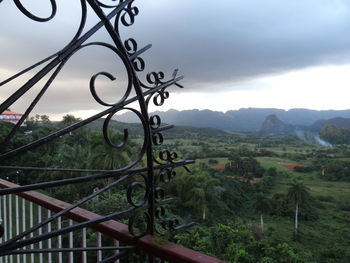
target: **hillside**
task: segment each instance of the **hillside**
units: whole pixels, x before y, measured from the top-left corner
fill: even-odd
[[[219,129],[213,128],[206,128],[186,126],[179,126],[177,125],[170,129],[163,132],[163,135],[165,135],[169,138],[175,138],[179,137],[180,138],[188,137],[200,137],[204,138],[209,137],[216,137],[216,138],[230,135],[228,133]],[[111,120],[109,128],[114,129],[120,132],[124,132],[124,129],[128,129],[130,137],[136,137],[143,136],[143,129],[141,124],[133,123],[127,123]],[[101,130],[105,119],[99,119],[85,127],[89,128],[87,129],[96,130],[94,129]],[[161,125],[165,125],[165,123]]]
[[[277,134],[294,133],[295,129],[293,125],[284,123],[284,122],[279,119],[278,118],[276,115],[272,114],[268,116],[267,116],[262,125],[260,129],[260,132],[263,134]]]
[[[288,125],[307,126],[313,125],[317,121],[341,117],[342,118],[350,118],[350,110],[323,110],[321,111],[305,109],[291,109],[287,111],[286,110],[270,108],[244,108],[237,110],[232,110],[225,113],[216,111],[206,110],[188,110],[180,111],[171,109],[165,112],[158,111],[151,114],[158,114],[164,122],[182,126],[206,127],[210,127],[224,130],[242,132],[255,132],[259,131],[266,117],[272,114],[276,115],[276,117]],[[131,123],[138,122],[135,115],[131,113],[125,113],[125,114],[118,116],[118,120]]]
[[[323,127],[331,125],[337,127],[346,129],[350,129],[350,118],[346,118],[338,117],[337,118],[333,118],[325,120],[319,120],[314,123],[310,126],[310,129],[314,131],[320,131]]]

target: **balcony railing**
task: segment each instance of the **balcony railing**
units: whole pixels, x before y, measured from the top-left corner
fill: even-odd
[[[0,263],[25,262],[59,262],[57,263],[67,262],[71,263],[76,262],[101,262],[114,254],[120,254],[120,258],[114,262],[121,263],[128,261],[123,261],[123,254],[130,250],[135,250],[142,251],[150,255],[169,262],[194,263],[214,263],[223,262],[217,259],[179,245],[164,241],[160,242],[156,237],[148,235],[136,240],[133,236],[128,233],[128,226],[113,220],[97,224],[89,227],[50,239],[33,244],[13,252],[13,254],[0,257]],[[1,242],[5,242],[13,236],[25,231],[33,225],[42,221],[54,214],[70,206],[70,204],[37,192],[30,191],[21,193],[17,195],[5,195],[0,197],[0,215],[1,223],[4,233]],[[75,208],[53,222],[49,223],[46,229],[39,229],[41,235],[43,231],[49,232],[60,229],[65,225],[73,225],[77,222],[82,222],[98,218],[101,216],[81,208]],[[4,180],[0,180],[0,188],[8,188],[17,187],[18,185]],[[112,245],[106,246],[105,240]],[[70,249],[76,249],[71,252]],[[81,248],[80,252],[77,248]]]

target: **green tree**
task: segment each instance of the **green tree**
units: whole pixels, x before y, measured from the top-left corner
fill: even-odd
[[[51,122],[48,115],[41,115],[40,118],[41,122],[47,124],[51,123]]]
[[[298,210],[301,203],[308,202],[310,199],[309,190],[303,183],[299,182],[296,182],[292,184],[288,191],[287,196],[290,201],[292,201],[295,206],[295,234],[297,234],[298,224]]]
[[[176,187],[178,195],[182,201],[182,203],[185,207],[194,209],[202,213],[202,218],[204,221],[209,210],[209,205],[216,202],[218,198],[218,192],[221,190],[217,187],[219,184],[219,180],[210,176],[206,173],[195,172],[190,174],[186,173],[178,176],[176,179]]]
[[[91,151],[90,152],[89,160],[90,166],[94,169],[101,169],[112,170],[120,168],[124,166],[131,160],[132,150],[132,143],[127,143],[121,148],[116,148],[109,145],[105,141],[101,132],[92,132],[89,139],[90,147]],[[123,137],[120,133],[110,130],[109,135],[112,142],[121,141]]]
[[[73,124],[81,120],[81,118],[78,118],[73,115],[69,114],[68,114],[64,116],[63,117],[61,122],[64,126],[68,126]]]
[[[259,193],[256,197],[253,205],[256,211],[260,213],[260,221],[261,231],[264,232],[264,225],[263,214],[264,214],[268,213],[271,209],[271,203],[270,199],[269,199],[261,193]]]

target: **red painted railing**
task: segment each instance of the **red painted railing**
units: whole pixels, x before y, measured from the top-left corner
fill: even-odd
[[[141,250],[149,254],[170,262],[179,263],[218,263],[223,261],[179,245],[168,242],[160,242],[156,240],[156,237],[150,236],[146,236],[139,239],[137,241],[129,234],[127,225],[121,223],[113,220],[111,220],[106,222],[94,225],[92,229],[112,238],[129,245],[136,245],[136,249]],[[37,192],[29,191],[17,195],[29,201],[54,212],[58,212],[70,206],[70,204]],[[76,208],[64,214],[66,218],[79,222],[90,220],[101,216],[81,208]],[[0,188],[6,188],[17,187],[18,185],[0,179]]]

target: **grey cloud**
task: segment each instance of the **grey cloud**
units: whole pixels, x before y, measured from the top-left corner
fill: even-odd
[[[190,1],[180,0],[143,0],[134,2],[141,9],[133,27],[122,28],[122,38],[135,37],[140,47],[152,42],[153,48],[144,55],[147,65],[146,71],[161,70],[171,75],[174,68],[178,68],[187,77],[183,82],[187,91],[210,91],[214,86],[216,90],[237,86],[243,81],[250,80],[262,75],[274,74],[286,71],[321,64],[332,64],[350,63],[350,8],[347,1],[319,0],[292,1],[288,0],[244,0],[239,1],[225,0],[215,2],[207,0],[194,0]],[[44,23],[32,22],[21,14],[9,0],[0,4],[0,58],[0,68],[15,69],[19,70],[60,49],[69,41],[76,31],[80,17],[78,1],[58,1],[58,15],[52,22]],[[93,74],[100,71],[107,71],[117,75],[119,81],[125,80],[125,73],[119,62],[111,57],[111,53],[99,48],[90,48],[78,52],[67,64],[57,81],[62,81],[53,87],[61,87],[49,92],[46,97],[49,102],[53,99],[63,99],[70,108],[89,108],[91,96],[79,96],[84,92],[88,92],[88,81]],[[110,42],[108,35],[103,30],[93,38]],[[87,25],[91,25],[97,20],[91,15]],[[70,89],[69,83],[79,83],[74,90]],[[106,97],[112,96],[111,92],[105,91]],[[59,106],[52,111],[64,109]],[[79,97],[73,102],[73,96]],[[43,14],[48,11],[44,7]],[[1,78],[7,77],[0,74]]]
[[[178,65],[186,73],[187,79],[190,83],[201,88],[209,87],[218,82],[233,82],[251,78],[261,74],[272,74],[294,69],[315,65],[319,63],[337,63],[337,61],[328,59],[331,54],[341,56],[349,51],[350,45],[350,40],[348,32],[350,28],[350,12],[348,4],[344,1],[289,1],[222,1],[215,5],[210,1],[178,1],[164,10],[157,9],[148,15],[156,16],[162,22],[156,25],[148,16],[140,17],[142,27],[148,27],[154,43],[162,43],[161,47],[156,46],[159,56],[152,57],[160,66],[164,57],[171,59],[171,63]],[[143,35],[141,26],[134,35]],[[171,17],[168,12],[175,14]]]

